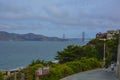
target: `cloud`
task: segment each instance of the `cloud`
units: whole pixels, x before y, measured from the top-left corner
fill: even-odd
[[[95,29],[102,31],[104,28],[104,30],[109,29],[118,29],[120,24],[120,13],[119,9],[120,5],[119,6],[120,0],[43,0],[45,1],[41,0],[0,0],[0,29],[9,30],[21,30],[25,31],[30,30],[39,30],[38,32],[42,30],[46,31],[51,30],[50,32],[52,32],[54,28],[55,30],[60,29],[57,31],[65,32],[61,30],[67,29],[68,31],[72,31],[74,32],[79,30],[90,31],[88,30],[94,31]]]

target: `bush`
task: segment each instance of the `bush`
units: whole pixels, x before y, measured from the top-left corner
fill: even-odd
[[[61,77],[64,77],[70,75],[74,73],[73,71],[69,66],[65,65],[61,65],[59,68],[60,71],[62,75]]]
[[[88,59],[84,57],[85,58],[83,58],[80,60],[70,62],[66,63],[72,70],[73,68],[73,70],[75,73],[88,70],[93,69],[100,67],[101,67],[101,65],[97,59],[95,58],[88,58]]]
[[[21,71],[21,72],[25,73],[25,80],[34,80],[35,78],[35,72],[39,67],[43,67],[43,65],[41,64],[37,64],[29,66]]]
[[[52,80],[59,80],[59,79],[69,75],[73,74],[73,70],[71,68],[64,64],[60,64],[62,65],[59,65],[53,68],[51,68],[50,73],[49,75],[39,80],[49,80],[47,79]]]
[[[95,58],[88,58],[84,57],[79,60],[69,62],[62,64],[55,64],[49,63],[52,64],[50,70],[50,74],[47,75],[39,79],[42,80],[58,80],[62,78],[70,75],[76,73],[83,71],[84,71],[97,68],[100,67],[101,67],[101,65],[99,61]],[[35,70],[37,70],[37,68],[42,67],[44,66],[41,64],[36,64],[31,66],[30,65],[27,69],[26,67],[26,75],[27,73],[26,77],[27,76],[26,80],[34,80],[35,78],[34,74],[35,76]]]
[[[82,71],[81,66],[82,68],[81,62],[77,61],[76,62],[74,61],[72,62],[65,63],[75,72],[73,73],[81,72]]]
[[[52,80],[59,80],[61,78],[65,77],[74,73],[78,73],[79,72],[88,70],[93,69],[100,67],[101,67],[99,61],[95,58],[88,58],[88,59],[84,57],[85,58],[83,58],[80,60],[69,62],[68,62],[64,64],[59,64],[51,68],[50,74],[47,76],[39,80],[49,80],[47,79]]]
[[[4,80],[4,76],[2,72],[0,72],[0,80]]]

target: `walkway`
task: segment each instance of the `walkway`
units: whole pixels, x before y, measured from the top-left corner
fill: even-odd
[[[111,72],[110,70],[106,71],[105,71],[102,69],[98,69],[94,70],[88,71],[83,72],[73,75],[67,77],[60,80],[118,80],[115,76],[115,72]]]

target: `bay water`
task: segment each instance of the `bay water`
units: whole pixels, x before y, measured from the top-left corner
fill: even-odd
[[[0,70],[7,70],[16,68],[20,67],[24,67],[31,63],[33,61],[31,60],[36,60],[38,59],[48,61],[53,61],[56,55],[57,55],[57,51],[61,51],[69,45],[82,45],[87,44],[79,41],[0,41]]]

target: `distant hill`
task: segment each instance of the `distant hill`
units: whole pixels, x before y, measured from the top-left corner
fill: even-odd
[[[9,33],[4,31],[0,31],[0,41],[64,41],[68,39],[64,39],[56,37],[49,37],[42,35],[31,33],[23,34]]]

